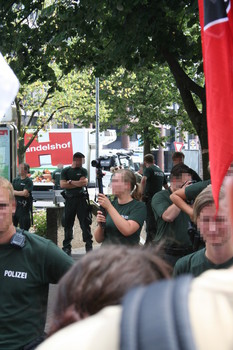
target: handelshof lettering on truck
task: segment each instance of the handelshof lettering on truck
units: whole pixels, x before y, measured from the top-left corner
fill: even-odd
[[[61,149],[71,148],[71,142],[69,141],[66,143],[64,143],[60,144],[56,142],[55,144],[49,144],[49,143],[42,145],[40,145],[36,147],[32,146],[27,149],[26,152],[44,151],[50,150]]]

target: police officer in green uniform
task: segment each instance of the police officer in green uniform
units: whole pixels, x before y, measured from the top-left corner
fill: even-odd
[[[133,220],[139,224],[139,227],[137,231],[131,235],[125,236],[121,233],[115,224],[112,217],[109,215],[107,215],[106,220],[106,226],[105,235],[104,239],[103,244],[117,244],[134,245],[138,245],[140,240],[140,235],[143,224],[145,219],[146,211],[145,204],[141,202],[134,199],[128,203],[123,204],[119,204],[118,199],[115,199],[111,204],[121,216],[127,220]]]
[[[146,225],[146,232],[147,234],[145,243],[147,244],[151,243],[156,233],[156,224],[151,205],[151,201],[154,194],[162,190],[162,187],[168,188],[168,187],[165,175],[161,169],[156,165],[154,163],[154,157],[151,153],[144,156],[144,165],[145,167],[143,171],[143,176],[141,182],[141,188],[143,196],[143,199],[146,203],[147,212]]]
[[[81,152],[76,152],[73,156],[73,160],[72,165],[63,169],[61,173],[60,187],[65,190],[65,204],[64,227],[64,231],[65,235],[63,243],[63,249],[69,256],[71,253],[71,242],[73,238],[73,227],[76,215],[78,217],[83,236],[83,240],[85,243],[85,247],[87,252],[92,250],[92,236],[90,226],[91,223],[89,218],[88,211],[88,205],[86,196],[84,190],[88,183],[88,174],[86,169],[82,167],[82,166],[85,161],[85,157]]]
[[[173,266],[179,258],[192,252],[193,252],[192,243],[188,235],[189,216],[178,208],[170,199],[170,195],[177,190],[185,185],[188,181],[192,180],[189,168],[183,164],[178,164],[172,168],[170,179],[170,188],[159,192],[154,195],[151,203],[157,225],[157,231],[153,242],[156,244],[163,243],[164,252],[164,259]]]
[[[97,213],[97,221],[98,225],[94,233],[96,241],[99,243],[108,244],[138,245],[140,240],[140,234],[146,215],[146,208],[144,203],[140,201],[141,197],[140,188],[138,183],[136,183],[136,178],[133,172],[128,169],[123,169],[115,172],[112,178],[112,192],[115,198],[112,202],[103,194],[99,193],[98,201],[101,207],[105,209],[105,213],[99,210]]]
[[[33,184],[32,180],[27,176],[30,171],[30,167],[27,163],[23,163],[19,165],[19,176],[13,180],[14,195],[16,200],[16,210],[15,214],[13,218],[13,222],[15,227],[19,226],[20,228],[28,231],[31,225],[32,201],[32,195],[31,195],[33,188]]]
[[[46,318],[48,299],[49,284],[56,284],[66,272],[73,264],[73,259],[67,255],[51,241],[39,236],[17,228],[13,224],[12,217],[15,212],[15,204],[13,187],[7,179],[0,177],[0,286],[0,293],[1,297],[0,310],[0,349],[19,350],[27,349],[33,350],[45,337],[44,333]]]

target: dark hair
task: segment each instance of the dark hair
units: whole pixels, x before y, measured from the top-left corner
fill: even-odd
[[[184,159],[185,157],[184,153],[176,151],[176,152],[173,153],[172,158],[173,162],[175,159],[180,159],[180,158]]]
[[[79,158],[85,158],[85,155],[80,152],[77,152],[73,154],[73,160]]]
[[[154,158],[153,154],[148,154],[144,156],[144,161],[150,164],[154,162]]]
[[[24,171],[27,171],[27,173],[30,173],[30,167],[28,163],[21,163],[22,166],[23,164]]]
[[[193,221],[196,225],[197,221],[198,217],[199,217],[202,210],[207,206],[214,204],[214,200],[212,190],[212,186],[211,184],[209,185],[199,193],[194,202],[193,209]],[[219,201],[225,198],[226,194],[223,185],[220,189],[219,193],[219,197],[218,199]]]
[[[102,247],[90,252],[80,260],[63,276],[58,285],[57,299],[55,305],[53,319],[50,330],[49,335],[70,324],[94,314],[107,306],[120,304],[122,298],[127,291],[133,287],[141,285],[146,285],[160,279],[171,277],[171,267],[158,256],[159,252],[159,248],[151,247],[144,248],[140,247],[114,246],[109,245],[106,247]]]
[[[141,190],[141,188],[137,182],[136,176],[135,175],[131,170],[127,169],[122,169],[115,171],[113,176],[115,176],[115,174],[119,173],[123,175],[123,178],[124,182],[129,183],[130,183],[131,194],[132,198],[136,199],[137,200],[141,200],[142,195]]]
[[[191,170],[188,166],[183,163],[180,163],[176,165],[171,169],[171,177],[178,177],[184,173],[188,173],[188,174],[192,175],[192,171]]]

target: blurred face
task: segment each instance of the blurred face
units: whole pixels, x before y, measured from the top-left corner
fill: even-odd
[[[171,180],[171,187],[173,192],[181,188],[182,188],[183,185],[187,182],[192,180],[192,179],[191,175],[187,173],[184,173],[182,174],[178,177],[173,176]]]
[[[231,176],[232,178],[233,174],[233,163],[231,163],[228,169],[226,176]]]
[[[15,202],[10,199],[9,191],[8,190],[4,188],[0,188],[0,233],[3,233],[7,231],[12,224],[12,217],[15,212]]]
[[[82,166],[85,162],[85,158],[75,158],[73,161],[74,166],[77,167],[82,167]]]
[[[184,158],[180,157],[176,158],[174,158],[173,162],[173,166],[178,165],[176,164],[183,163],[184,162]]]
[[[231,182],[231,180],[233,176],[233,163],[231,163],[230,167],[228,169],[223,181],[224,186],[226,186],[226,185],[230,180]]]
[[[130,191],[130,184],[125,182],[123,179],[123,174],[119,173],[115,173],[113,176],[112,181],[112,193],[117,196],[121,194],[126,193]]]
[[[20,176],[24,176],[28,173],[27,172],[24,168],[24,165],[23,164],[19,164],[18,171]]]
[[[216,208],[214,203],[210,205],[205,207],[201,210],[200,215],[197,220],[197,225],[199,229],[204,241],[208,242],[210,244],[216,245],[220,245],[227,242],[231,237],[231,229],[228,212],[225,204],[223,200],[219,202],[219,209],[216,217]]]

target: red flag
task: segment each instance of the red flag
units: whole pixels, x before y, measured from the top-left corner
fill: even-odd
[[[233,22],[231,0],[219,0],[215,1],[211,0],[199,0],[199,9],[202,37],[202,44],[206,90],[207,121],[210,168],[213,195],[216,207],[218,209],[218,199],[219,191],[225,175],[233,159]]]

